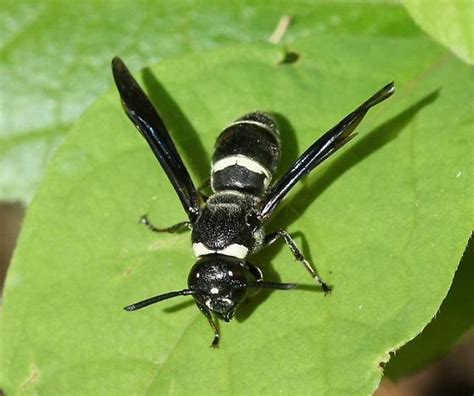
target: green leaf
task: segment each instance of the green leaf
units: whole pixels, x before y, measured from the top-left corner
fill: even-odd
[[[141,65],[151,64],[167,57],[188,52],[200,52],[229,44],[267,41],[281,16],[285,14],[293,15],[295,21],[285,38],[286,43],[318,31],[345,34],[411,36],[419,33],[401,5],[362,3],[348,7],[344,4],[307,1],[294,2],[268,1],[256,3],[252,0],[235,2],[209,1],[159,1],[154,0],[118,1],[90,0],[86,1],[50,0],[3,0],[0,12],[0,76],[2,116],[0,122],[0,199],[30,201],[53,149],[63,141],[66,132],[79,116],[110,84],[108,68],[111,58],[116,55],[124,57],[133,69]]]
[[[472,116],[466,105],[474,88],[468,67],[426,39],[327,36],[322,34],[288,45],[300,58],[295,64],[278,64],[284,52],[271,45],[247,45],[170,59],[143,73],[143,83],[163,115],[197,185],[206,179],[214,140],[224,126],[246,112],[258,109],[278,112],[285,154],[280,173],[315,139],[391,79],[397,82],[396,96],[372,110],[359,127],[359,138],[297,186],[268,227],[269,232],[281,226],[293,233],[307,255],[334,289],[331,297],[310,289],[259,295],[241,308],[235,320],[221,326],[223,340],[219,350],[209,349],[212,333],[206,320],[188,299],[171,300],[134,313],[122,311],[125,305],[156,294],[185,287],[187,274],[194,261],[188,235],[156,235],[138,223],[139,216],[147,212],[156,225],[170,225],[186,218],[177,198],[149,149],[123,113],[115,89],[97,101],[74,128],[50,164],[44,182],[30,208],[7,281],[1,316],[0,386],[9,394],[65,394],[73,389],[79,394],[213,394],[371,394],[383,376],[379,363],[387,361],[389,353],[417,335],[433,317],[447,293],[470,232],[472,208]],[[310,279],[285,246],[272,246],[251,259],[262,268],[267,279],[312,284]]]
[[[415,0],[403,0],[402,2],[411,16],[419,26],[436,40],[447,47],[461,59],[470,64],[474,64],[474,35],[473,28],[474,4],[471,0],[437,1]]]
[[[474,239],[471,235],[468,245],[457,270],[450,290],[436,315],[419,336],[401,348],[389,362],[385,369],[385,374],[394,380],[422,369],[434,360],[441,357],[451,350],[473,331],[474,323],[474,308],[472,292],[472,279],[474,279]]]

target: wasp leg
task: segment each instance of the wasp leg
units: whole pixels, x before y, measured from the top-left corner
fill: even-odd
[[[143,215],[140,219],[140,223],[144,224],[147,228],[154,232],[178,233],[189,230],[192,228],[192,223],[189,221],[184,221],[176,224],[169,227],[163,228],[159,228],[153,225],[149,220],[147,216],[148,215]]]
[[[199,309],[206,317],[214,333],[214,337],[211,345],[209,345],[213,348],[217,348],[219,347],[220,335],[218,325],[215,320],[214,320],[210,311],[204,306],[198,303],[196,303],[196,304]]]
[[[325,294],[330,293],[331,289],[328,285],[318,274],[316,268],[311,265],[306,259],[288,232],[281,229],[265,237],[264,246],[267,246],[272,244],[279,239],[283,238],[290,249],[292,253],[296,260],[302,263],[310,274],[316,281],[321,287]]]

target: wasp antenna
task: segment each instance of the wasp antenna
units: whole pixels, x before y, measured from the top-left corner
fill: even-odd
[[[287,283],[271,282],[259,281],[261,282],[248,283],[246,286],[249,288],[260,288],[265,289],[284,290],[291,290],[297,288],[297,285],[292,283]]]
[[[195,294],[198,292],[190,289],[185,289],[183,290],[170,292],[158,295],[124,307],[125,311],[134,311],[159,302],[168,299],[173,298],[179,296],[185,296]]]

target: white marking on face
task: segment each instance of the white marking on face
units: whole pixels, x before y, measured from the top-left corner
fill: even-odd
[[[212,250],[207,248],[204,244],[199,242],[200,243],[193,243],[193,250],[196,257],[200,257],[204,255],[215,254],[220,254],[233,257],[242,259],[246,257],[248,253],[248,248],[242,245],[238,244],[232,244],[228,246],[221,250]]]
[[[251,120],[239,120],[229,125],[229,127],[236,125],[243,124],[250,124],[255,125],[259,127],[263,128],[270,132],[274,134],[275,132],[271,127],[263,123],[257,121]]]
[[[261,174],[265,176],[264,183],[266,189],[271,181],[271,175],[269,171],[263,166],[259,163],[243,155],[235,155],[220,159],[212,165],[212,173],[223,170],[228,167],[236,165],[241,166],[255,173]]]
[[[227,298],[222,298],[221,301],[223,302],[227,304],[225,305],[232,305],[232,300],[231,300]]]
[[[210,293],[213,294],[218,294],[219,292],[218,288],[214,287],[210,289]]]

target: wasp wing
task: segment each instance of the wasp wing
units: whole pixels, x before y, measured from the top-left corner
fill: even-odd
[[[121,58],[115,57],[112,61],[112,69],[115,83],[119,92],[125,112],[136,127],[146,140],[165,172],[179,197],[181,203],[188,215],[189,218],[193,223],[199,213],[202,203],[202,199],[196,189],[163,121],[147,96],[133,77]]]
[[[395,87],[392,81],[376,93],[317,140],[300,156],[286,174],[272,187],[259,204],[259,218],[263,220],[267,219],[273,212],[276,207],[291,189],[301,178],[312,170],[319,164],[338,150],[356,136],[353,132],[370,108],[390,97],[394,93]]]

